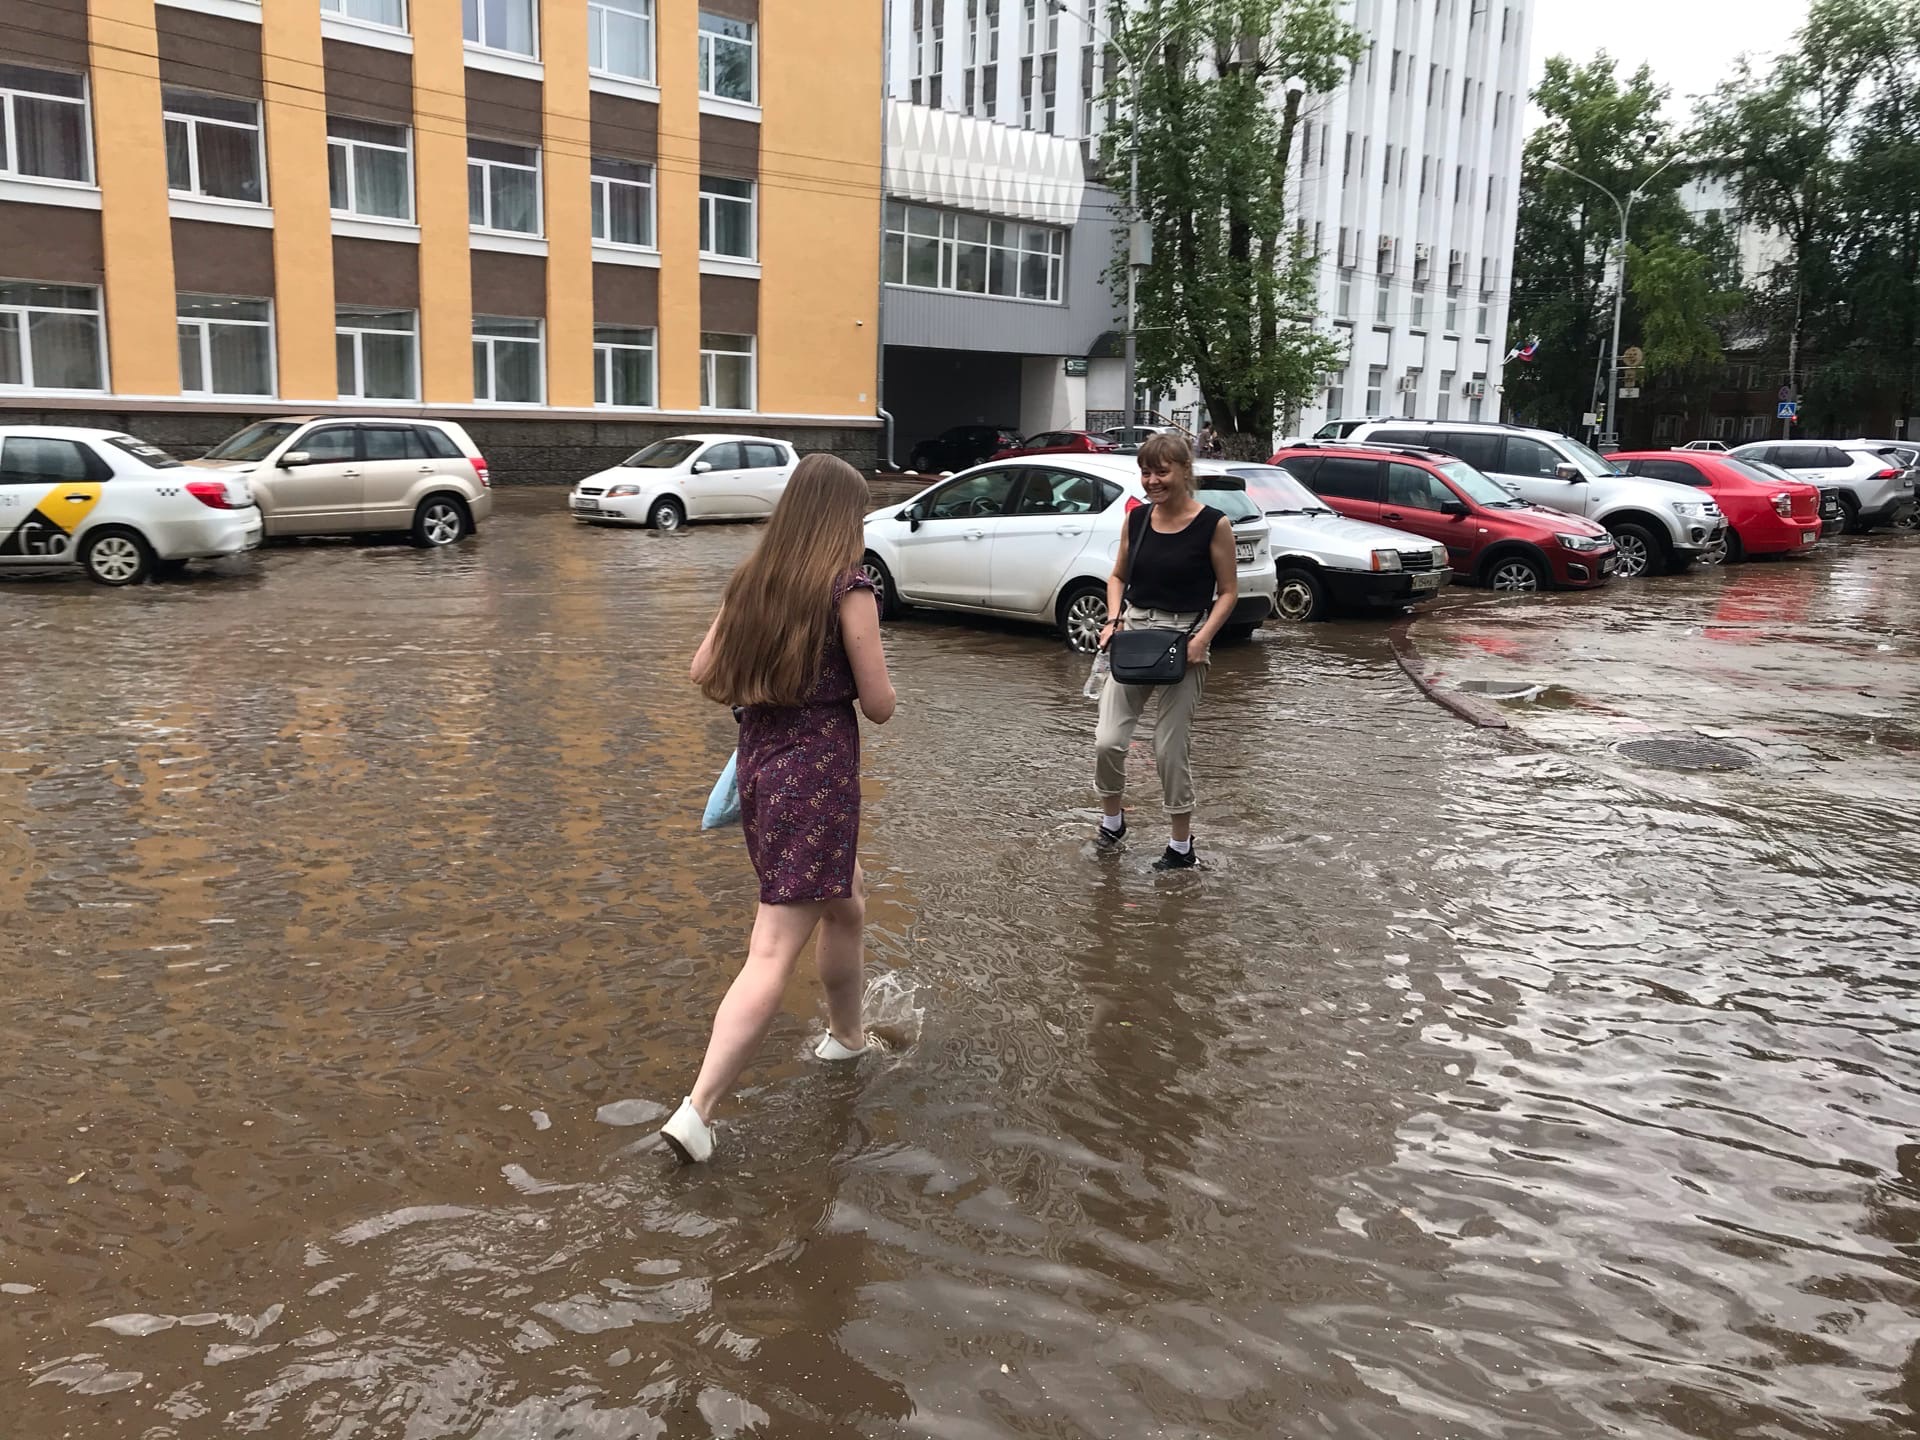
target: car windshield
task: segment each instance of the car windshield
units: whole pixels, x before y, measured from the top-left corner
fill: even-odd
[[[1595,451],[1582,443],[1569,437],[1561,436],[1556,438],[1559,448],[1575,462],[1588,476],[1596,478],[1619,476],[1625,474],[1618,467]]]
[[[1247,490],[1257,505],[1267,513],[1332,513],[1330,508],[1285,469],[1272,466],[1234,467],[1230,473],[1246,482]]]
[[[1460,461],[1448,461],[1438,467],[1468,499],[1490,508],[1519,508],[1524,504],[1501,486],[1472,466]]]
[[[108,443],[118,449],[140,460],[150,468],[157,469],[179,468],[181,462],[151,443],[129,435],[117,435],[109,438]]]
[[[1235,524],[1263,515],[1261,507],[1249,496],[1246,489],[1239,486],[1225,487],[1216,476],[1199,478],[1198,497],[1202,502],[1221,511]]]
[[[664,469],[676,467],[698,449],[698,442],[686,440],[663,440],[647,446],[621,463],[628,468],[653,468]]]
[[[298,422],[282,421],[262,421],[246,427],[208,451],[204,458],[208,460],[242,462],[263,460],[298,428]]]

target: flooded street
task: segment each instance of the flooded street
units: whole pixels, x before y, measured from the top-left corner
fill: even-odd
[[[1439,674],[1551,686],[1503,731],[1474,730],[1420,696],[1374,623],[1275,629],[1219,653],[1195,739],[1202,871],[1160,877],[1151,758],[1136,745],[1131,851],[1094,859],[1087,663],[1041,632],[913,616],[886,629],[900,718],[865,738],[871,966],[909,982],[926,1016],[916,1044],[843,1073],[806,1057],[824,1011],[809,965],[733,1105],[712,1166],[680,1169],[652,1137],[694,1075],[714,1006],[743,954],[756,886],[737,832],[697,829],[734,725],[685,681],[687,658],[752,530],[720,526],[669,537],[575,527],[556,492],[507,492],[479,540],[449,552],[329,543],[274,549],[170,583],[112,592],[73,577],[0,581],[0,985],[0,1331],[7,1437],[831,1437],[1901,1437],[1920,1427],[1920,543],[1873,537],[1794,562],[1510,603],[1459,595],[1412,633]],[[1684,731],[1741,748],[1750,766],[1683,773],[1627,759],[1614,744]]]

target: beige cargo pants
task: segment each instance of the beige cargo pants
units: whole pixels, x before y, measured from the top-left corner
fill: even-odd
[[[1152,740],[1167,815],[1190,815],[1196,805],[1190,766],[1191,723],[1204,692],[1209,664],[1189,664],[1182,681],[1172,686],[1126,685],[1109,679],[1101,697],[1096,737],[1096,792],[1104,799],[1124,794],[1126,757],[1136,728],[1151,701],[1159,697]],[[1184,630],[1195,625],[1200,615],[1127,607],[1126,622],[1133,627],[1164,627]]]

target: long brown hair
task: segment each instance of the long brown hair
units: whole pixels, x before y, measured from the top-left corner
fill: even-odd
[[[735,571],[725,590],[709,666],[700,690],[712,701],[729,705],[790,706],[804,702],[817,680],[830,628],[839,622],[833,599],[836,584],[859,564],[864,551],[864,515],[872,503],[867,482],[857,470],[832,454],[815,453],[800,460],[757,548]]]

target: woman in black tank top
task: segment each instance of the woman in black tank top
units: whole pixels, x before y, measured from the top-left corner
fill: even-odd
[[[1143,486],[1152,504],[1129,514],[1108,588],[1109,623],[1099,641],[1104,651],[1115,629],[1134,624],[1190,630],[1186,676],[1173,686],[1138,686],[1109,681],[1102,695],[1096,742],[1096,784],[1104,814],[1095,842],[1101,850],[1116,850],[1125,836],[1124,801],[1125,761],[1134,730],[1150,699],[1159,696],[1155,732],[1155,752],[1171,834],[1168,847],[1154,869],[1187,869],[1197,862],[1190,831],[1194,804],[1190,765],[1191,720],[1204,691],[1212,640],[1229,619],[1237,602],[1237,568],[1231,523],[1222,512],[1195,499],[1192,453],[1185,439],[1163,434],[1149,437],[1138,454]]]

